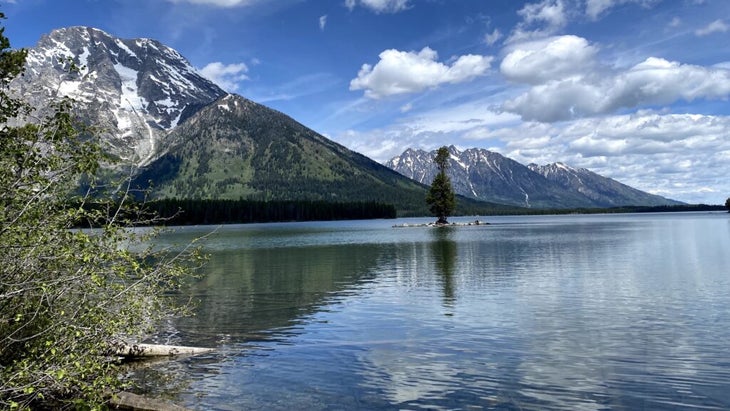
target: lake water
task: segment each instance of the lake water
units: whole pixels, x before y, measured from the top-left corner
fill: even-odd
[[[392,228],[393,224],[430,220],[360,221],[223,226],[204,243],[212,258],[190,292],[200,302],[195,317],[176,320],[163,333],[161,342],[216,347],[214,354],[161,362],[141,378],[154,391],[175,390],[178,402],[195,409],[332,410],[448,409],[553,410],[730,409],[730,216],[726,213],[676,213],[666,214],[565,216],[481,217],[492,225],[444,228]],[[211,231],[214,227],[191,227],[163,237],[162,242],[181,243]]]

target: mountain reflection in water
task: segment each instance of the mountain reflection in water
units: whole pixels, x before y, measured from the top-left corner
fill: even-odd
[[[393,229],[387,221],[261,225],[224,227],[205,244],[212,258],[189,293],[201,301],[195,317],[176,320],[165,337],[177,343],[215,346],[219,351],[208,356],[192,357],[155,365],[156,371],[178,375],[188,385],[179,391],[179,400],[196,409],[584,409],[729,409],[730,364],[726,355],[730,332],[730,254],[730,221],[725,213],[680,213],[676,214],[535,217],[490,217],[491,226]],[[161,240],[183,242],[206,229],[187,229]]]

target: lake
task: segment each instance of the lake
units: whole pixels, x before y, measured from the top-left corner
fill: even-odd
[[[211,259],[189,291],[199,303],[194,317],[173,320],[162,330],[157,342],[216,347],[216,353],[157,363],[137,376],[148,391],[174,396],[178,402],[194,409],[361,410],[473,410],[730,409],[730,214],[699,213],[478,217],[492,225],[438,228],[392,228],[393,224],[428,222],[433,219],[414,219],[221,226],[203,245]],[[163,244],[183,244],[215,227],[187,227],[159,239]],[[452,218],[463,223],[476,218]]]

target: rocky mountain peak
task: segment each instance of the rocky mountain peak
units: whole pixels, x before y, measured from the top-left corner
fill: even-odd
[[[558,162],[542,166],[535,164],[525,166],[498,153],[479,148],[470,148],[462,151],[451,145],[448,149],[451,155],[448,174],[457,193],[484,201],[492,201],[526,207],[560,208],[565,207],[608,207],[624,205],[656,205],[677,204],[677,202],[637,190],[583,168],[574,168],[566,164]],[[403,154],[388,161],[385,165],[408,177],[425,184],[430,184],[437,172],[433,159],[436,152],[408,149]]]
[[[15,80],[10,86],[41,112],[56,98],[69,96],[79,103],[82,118],[102,129],[110,152],[131,163],[146,164],[159,154],[159,147],[167,132],[202,107],[226,94],[223,90],[199,74],[191,64],[177,51],[151,39],[120,39],[96,28],[76,26],[58,29],[42,37],[36,46],[29,50],[25,75]]]

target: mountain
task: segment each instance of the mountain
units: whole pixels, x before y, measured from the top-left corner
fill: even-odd
[[[162,197],[277,200],[296,199],[339,201],[376,201],[394,203],[411,211],[424,207],[425,188],[370,159],[329,140],[279,112],[239,96],[230,94],[203,108],[170,132],[167,138],[170,145],[168,151],[145,167],[136,180],[142,184],[149,179],[154,180],[155,191]]]
[[[668,205],[678,205],[683,203],[644,192],[621,183],[615,180],[601,176],[585,168],[573,168],[559,162],[546,165],[529,164],[528,168],[569,190],[580,193],[603,207],[609,207],[629,205],[655,206]]]
[[[11,91],[25,99],[41,114],[52,111],[52,102],[61,97],[73,97],[79,119],[95,128],[108,152],[121,160],[111,171],[132,169],[135,187],[150,190],[154,198],[287,200],[370,201],[394,204],[401,215],[428,214],[425,203],[426,187],[407,178],[370,159],[329,140],[281,113],[237,95],[229,94],[202,76],[176,51],[152,39],[119,39],[101,30],[85,27],[73,27],[56,30],[42,37],[35,48],[29,49],[25,74],[11,82]],[[463,210],[473,213],[500,206],[465,200]]]
[[[154,40],[148,39],[119,39],[101,30],[87,27],[69,27],[55,30],[42,38],[28,53],[25,73],[11,82],[11,88],[42,113],[48,108],[50,102],[59,97],[70,97],[76,100],[80,116],[100,132],[109,152],[127,163],[144,165],[156,158],[164,149],[164,140],[169,132],[197,111],[226,94],[222,89],[203,77],[176,51]]]
[[[678,202],[637,190],[584,169],[574,169],[558,163],[542,167],[535,165],[525,166],[513,160],[496,153],[483,149],[474,148],[461,151],[450,145],[449,150],[451,155],[448,174],[457,193],[475,199],[525,207],[548,208],[607,207],[626,205],[635,205],[646,206],[679,204]],[[386,166],[406,176],[424,184],[430,184],[437,171],[433,161],[436,151],[428,152],[421,150],[408,149],[404,153],[386,162]]]
[[[434,173],[430,153],[408,150],[392,168],[411,177],[416,177],[417,182],[324,137],[284,114],[237,95],[229,94],[202,76],[176,51],[152,39],[120,39],[98,29],[86,27],[71,27],[56,30],[42,37],[36,46],[29,51],[24,75],[10,82],[11,91],[28,101],[37,111],[35,115],[51,112],[53,102],[62,97],[73,97],[78,118],[94,127],[108,153],[117,157],[124,168],[134,170],[134,182],[138,188],[150,188],[155,198],[359,201],[373,201],[395,204],[401,214],[427,214],[424,197]],[[505,207],[493,203],[538,207],[602,206],[608,202],[594,193],[613,193],[611,185],[585,187],[579,190],[565,184],[570,178],[555,179],[556,173],[537,172],[499,154],[474,149],[461,152],[451,147],[452,176],[457,192],[470,198],[460,198],[460,213],[480,213]]]

